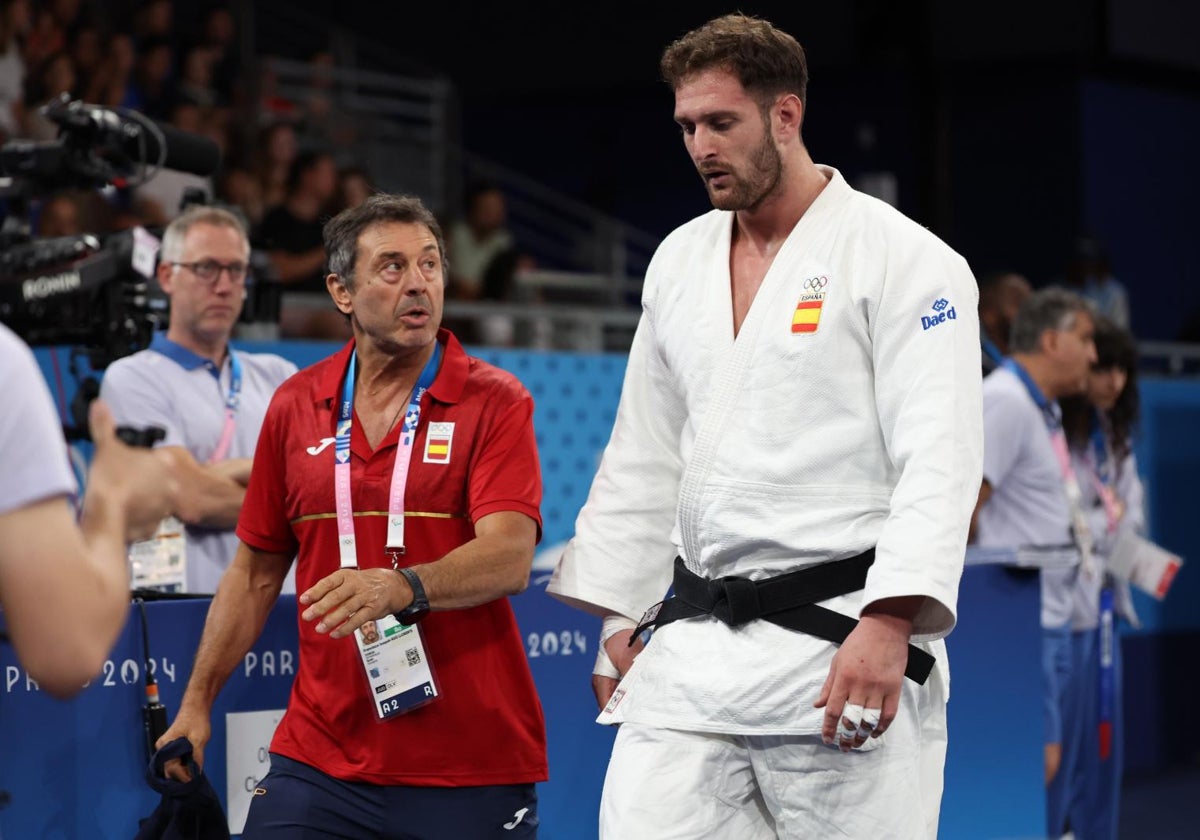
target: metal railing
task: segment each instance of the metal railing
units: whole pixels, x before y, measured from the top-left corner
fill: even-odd
[[[609,279],[610,303],[617,305],[636,303],[647,266],[658,243],[658,239],[592,207],[546,187],[534,179],[491,162],[475,154],[463,153],[463,166],[468,178],[485,180],[496,184],[506,196],[509,212],[509,225],[517,241],[536,254],[541,255],[550,266],[579,274]]]
[[[366,70],[313,65],[308,63],[275,58],[264,61],[275,77],[279,95],[301,104],[323,97],[329,110],[326,119],[334,130],[352,129],[348,148],[330,150],[366,169],[381,189],[414,193],[421,196],[432,209],[448,207],[458,163],[451,152],[452,90],[447,79],[422,79]],[[310,144],[323,140],[309,124],[301,140]]]
[[[1168,342],[1143,341],[1138,343],[1139,361],[1139,368],[1148,372],[1157,372],[1172,376],[1193,376],[1200,375],[1200,345]]]

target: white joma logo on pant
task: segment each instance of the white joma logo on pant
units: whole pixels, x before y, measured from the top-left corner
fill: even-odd
[[[514,815],[514,819],[507,823],[503,824],[503,828],[507,830],[514,830],[522,821],[529,809],[526,807],[517,811]]]

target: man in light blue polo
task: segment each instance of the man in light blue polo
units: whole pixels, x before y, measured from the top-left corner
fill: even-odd
[[[194,205],[170,223],[164,234],[156,277],[171,301],[168,330],[155,336],[148,349],[111,364],[103,379],[101,393],[120,425],[159,426],[167,433],[159,445],[173,457],[180,481],[179,506],[173,513],[185,526],[186,592],[213,593],[239,542],[234,533],[261,424],[269,402],[277,387],[297,369],[295,365],[279,356],[234,351],[228,343],[244,303],[250,246],[240,219],[226,210]],[[294,581],[290,575],[284,591],[294,592]]]
[[[1089,305],[1081,297],[1056,287],[1035,293],[1022,304],[1014,322],[1009,346],[1010,356],[983,381],[984,441],[983,481],[972,527],[975,543],[981,547],[1018,549],[1059,561],[1041,569],[1041,622],[1043,633],[1046,785],[1056,777],[1062,756],[1062,705],[1069,675],[1069,647],[1073,595],[1078,574],[1090,573],[1090,540],[1086,527],[1077,526],[1078,497],[1074,474],[1064,467],[1063,459],[1068,457],[1057,399],[1084,391],[1096,353],[1093,341],[1094,324]],[[1059,806],[1049,801],[1049,818],[1055,823]]]

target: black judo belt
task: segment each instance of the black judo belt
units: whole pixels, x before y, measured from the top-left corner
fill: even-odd
[[[857,620],[821,606],[817,602],[863,589],[875,555],[874,548],[854,557],[811,567],[758,581],[733,576],[710,580],[696,575],[687,568],[682,558],[677,557],[674,564],[673,595],[646,612],[630,640],[630,644],[645,630],[664,626],[678,620],[710,615],[733,627],[760,619],[840,645],[858,624]],[[924,684],[935,662],[931,654],[909,643],[905,676],[918,684]]]

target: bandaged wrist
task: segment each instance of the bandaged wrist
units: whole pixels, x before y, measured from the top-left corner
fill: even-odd
[[[637,625],[635,621],[623,615],[614,614],[604,617],[601,632],[597,657],[593,670],[593,674],[619,680],[622,675],[611,660],[606,651],[605,644],[611,637],[622,631],[635,629]]]
[[[602,650],[607,640],[618,633],[627,630],[631,631],[637,628],[637,622],[621,614],[606,615],[603,621],[600,637],[600,645]]]
[[[592,673],[595,675],[619,680],[622,676],[607,654],[602,644],[599,649]]]

